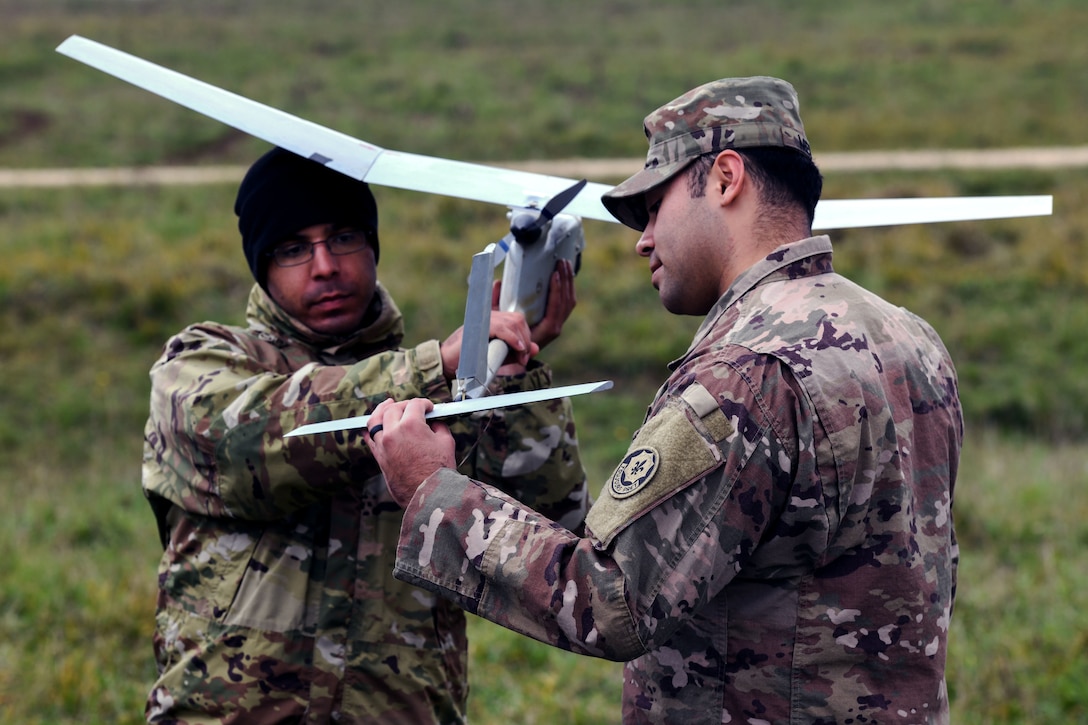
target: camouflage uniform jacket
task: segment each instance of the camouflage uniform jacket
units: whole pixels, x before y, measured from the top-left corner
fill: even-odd
[[[301,328],[256,286],[250,296],[247,330],[208,322],[191,326],[170,340],[152,370],[151,414],[145,430],[143,485],[157,515],[165,549],[160,568],[155,650],[160,674],[147,703],[147,718],[157,722],[307,722],[397,723],[462,722],[465,714],[467,656],[464,613],[452,604],[391,577],[402,511],[392,500],[359,431],[284,439],[283,434],[298,425],[366,413],[385,397],[451,399],[436,340],[402,350],[402,315],[380,285],[381,314],[354,338],[337,346]],[[579,528],[588,505],[568,400],[512,409],[491,417],[453,423],[464,470],[550,511],[573,528]],[[550,373],[537,365],[524,375],[498,379],[496,385],[512,390],[548,386]]]
[[[929,325],[833,273],[829,239],[816,237],[781,247],[741,275],[711,311],[652,403],[627,455],[608,481],[587,517],[588,536],[581,539],[507,496],[444,468],[421,485],[404,516],[395,576],[449,596],[470,611],[550,644],[587,654],[626,662],[622,711],[626,722],[717,723],[944,722],[948,716],[944,671],[958,555],[951,518],[952,492],[963,435],[955,372],[945,348]]]

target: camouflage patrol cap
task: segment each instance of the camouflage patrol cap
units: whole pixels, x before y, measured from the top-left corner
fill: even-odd
[[[790,83],[776,78],[759,76],[744,78],[726,78],[699,86],[657,109],[644,119],[644,130],[650,144],[644,168],[602,196],[603,205],[622,223],[639,231],[645,230],[648,219],[643,197],[646,192],[670,179],[702,154],[730,149],[761,147],[791,147],[811,158],[811,153],[800,116],[797,94]]]

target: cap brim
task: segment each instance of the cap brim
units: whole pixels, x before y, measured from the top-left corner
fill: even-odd
[[[646,193],[672,178],[693,162],[695,157],[689,157],[669,163],[641,170],[601,196],[601,200],[606,209],[621,223],[640,232],[645,230],[649,220],[644,197]]]

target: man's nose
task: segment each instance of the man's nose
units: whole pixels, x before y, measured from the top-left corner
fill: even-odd
[[[310,263],[311,269],[311,273],[318,276],[330,274],[338,269],[338,262],[336,256],[329,251],[328,240],[313,242],[313,258]]]
[[[643,231],[636,245],[636,251],[639,256],[646,257],[650,255],[654,247],[652,228],[652,220]]]

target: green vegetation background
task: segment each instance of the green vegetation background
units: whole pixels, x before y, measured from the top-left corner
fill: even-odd
[[[815,153],[831,151],[1082,145],[1088,100],[1087,5],[1079,1],[975,0],[684,2],[550,0],[536,4],[492,1],[82,0],[0,0],[0,168],[249,163],[266,145],[52,52],[69,33],[82,34],[388,148],[477,161],[644,155],[640,121],[645,112],[700,82],[727,75],[774,74],[797,85]],[[139,485],[140,444],[148,390],[146,372],[167,336],[196,319],[241,320],[249,279],[239,251],[231,185],[0,191],[0,723],[138,722],[154,671],[150,648],[158,543]],[[827,174],[825,198],[984,194],[1054,194],[1054,217],[834,232],[839,271],[931,319],[956,357],[970,429],[955,509],[962,550],[960,593],[953,619],[948,681],[955,723],[1065,723],[1088,720],[1088,448],[1082,441],[1088,426],[1087,172],[1076,170]],[[616,390],[578,401],[580,437],[597,486],[621,454],[669,360],[683,352],[698,321],[661,312],[629,230],[589,221],[576,316],[548,355],[560,382],[614,378]],[[383,278],[403,306],[415,340],[441,336],[460,323],[469,256],[506,231],[503,209],[382,188]],[[561,653],[476,620],[472,621],[472,714],[474,723],[617,722],[621,666]]]

